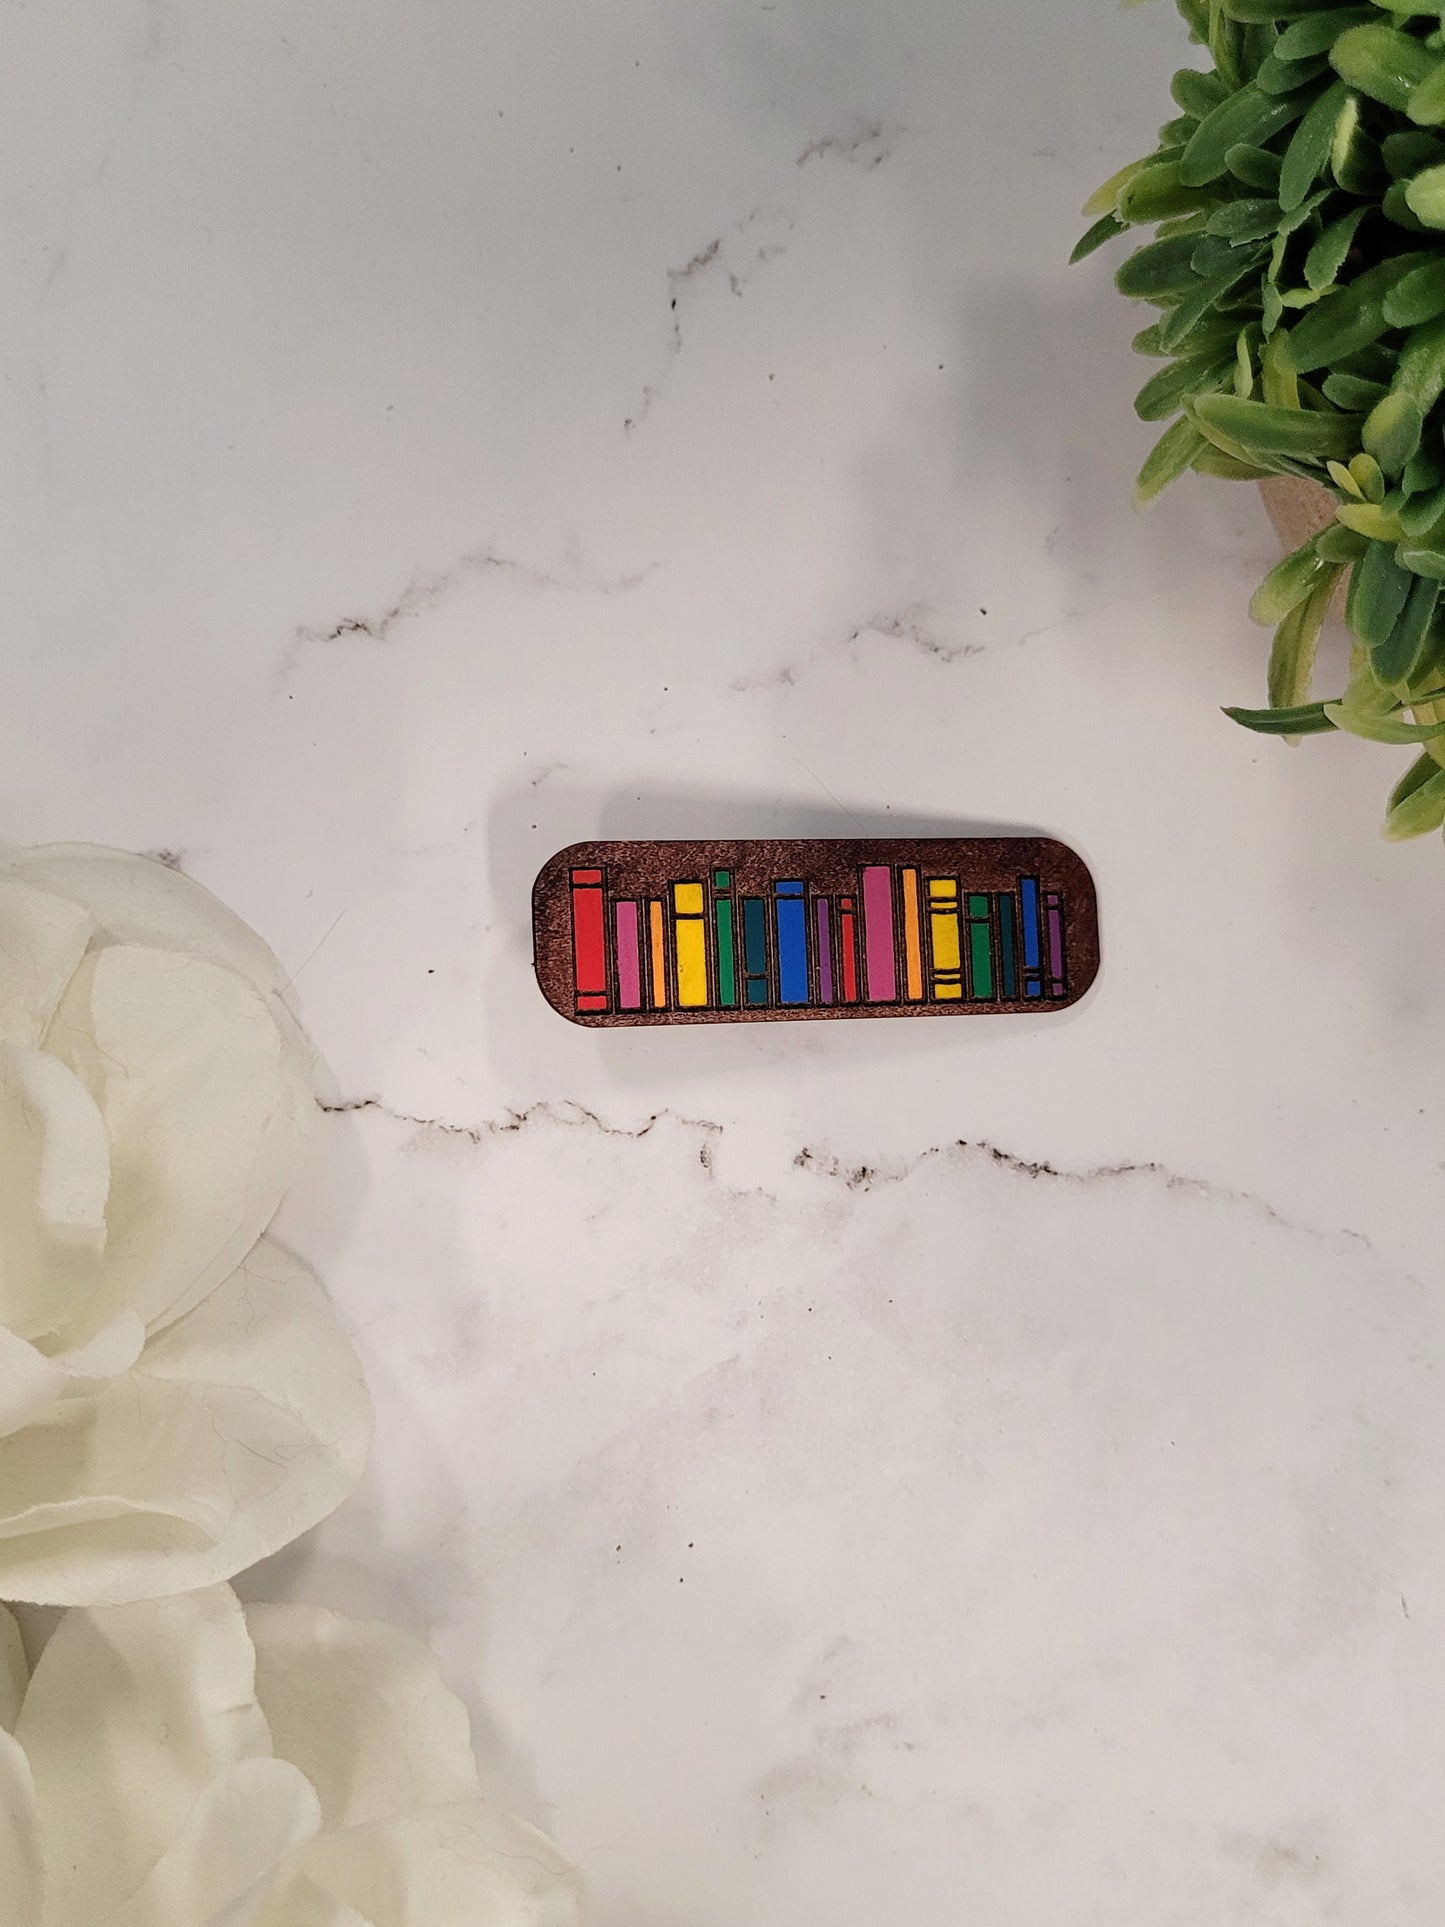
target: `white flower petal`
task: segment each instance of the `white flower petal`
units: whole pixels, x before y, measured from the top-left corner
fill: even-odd
[[[281,993],[287,980],[279,961],[257,933],[200,884],[167,865],[132,853],[89,844],[54,844],[21,850],[0,864],[0,881],[9,876],[78,906],[109,942],[162,948],[218,964],[241,975],[269,997]]]
[[[316,1796],[302,1774],[282,1760],[253,1757],[221,1770],[204,1788],[177,1835],[136,1892],[106,1920],[111,1927],[196,1927],[217,1917],[235,1927],[246,1927],[258,1918],[272,1891],[277,1873],[288,1855],[314,1836],[321,1821]]]
[[[137,1889],[180,1833],[200,1796],[219,1772],[241,1760],[270,1757],[270,1735],[253,1693],[253,1656],[240,1608],[229,1588],[219,1587],[173,1599],[64,1615],[39,1660],[17,1722],[16,1735],[30,1762],[41,1814],[47,1886],[46,1927],[101,1927],[117,1903]]]
[[[44,1419],[0,1442],[0,1595],[52,1605],[138,1600],[216,1583],[281,1548],[333,1510],[354,1484],[364,1462],[371,1426],[370,1406],[358,1362],[317,1282],[294,1258],[264,1241],[238,1270],[196,1310],[151,1341],[135,1369],[124,1378],[61,1401]]]
[[[53,1356],[52,1362],[70,1377],[101,1379],[114,1378],[130,1370],[140,1357],[146,1341],[145,1325],[137,1313],[128,1309],[122,1311],[82,1344]]]
[[[73,977],[45,1039],[46,1048],[74,1071],[95,1098],[111,1147],[111,1189],[106,1215],[105,1313],[133,1307],[151,1325],[180,1315],[231,1271],[270,1221],[298,1162],[315,1104],[301,1062],[256,988],[229,969],[167,951],[123,945],[91,952]]]
[[[0,1441],[40,1418],[50,1410],[69,1382],[63,1369],[27,1341],[16,1336],[0,1324]]]
[[[95,926],[92,918],[80,904],[0,873],[0,1040],[33,1046],[39,1043],[68,981],[83,956]]]
[[[109,1156],[105,1125],[94,1101],[78,1077],[57,1058],[31,1046],[0,1042],[0,1324],[31,1340],[49,1334],[87,1309],[98,1289],[109,1178]]]
[[[43,1927],[43,1879],[35,1791],[27,1756],[8,1732],[0,1731],[0,1894],[3,1898],[5,1927]]]
[[[467,1710],[444,1684],[434,1657],[422,1643],[391,1625],[349,1619],[328,1611],[299,1605],[250,1606],[245,1614],[256,1652],[256,1694],[271,1727],[276,1755],[297,1765],[317,1791],[327,1831],[397,1816],[419,1807],[449,1804],[481,1796]]]
[[[0,1325],[0,1440],[51,1414],[57,1399],[87,1382],[117,1377],[128,1371],[139,1358],[145,1342],[144,1326],[133,1312],[121,1314],[81,1348],[50,1356]],[[4,1501],[0,1499],[0,1519],[5,1518]],[[12,1492],[9,1497],[13,1509],[17,1496]]]
[[[0,1606],[0,1728],[12,1733],[28,1685],[29,1672],[19,1628],[13,1616],[4,1606]]]
[[[285,1879],[276,1898],[272,1899],[252,1921],[243,1922],[241,1927],[375,1927],[370,1919],[316,1886],[303,1875]],[[207,1927],[236,1927],[228,1918],[207,1923]]]
[[[310,1882],[347,1903],[375,1927],[579,1927],[583,1917],[582,1879],[540,1832],[477,1801],[469,1801],[316,1838],[299,1856],[301,1874]],[[262,1919],[266,1927],[289,1927],[285,1888]]]

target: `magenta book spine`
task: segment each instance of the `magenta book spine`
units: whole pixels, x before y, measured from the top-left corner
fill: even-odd
[[[862,900],[864,927],[864,970],[866,999],[871,1002],[892,1002],[897,998],[896,956],[894,922],[893,877],[891,866],[874,865],[864,867],[862,874]]]

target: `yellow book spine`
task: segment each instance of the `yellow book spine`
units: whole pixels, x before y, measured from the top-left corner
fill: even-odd
[[[959,910],[959,887],[955,878],[935,878],[928,881],[933,979],[932,992],[934,1001],[956,1001],[962,998],[962,955]]]
[[[678,883],[673,886],[674,931],[674,960],[678,1007],[683,1008],[702,1008],[708,1005],[708,984],[706,930],[704,918],[704,892],[701,883]]]

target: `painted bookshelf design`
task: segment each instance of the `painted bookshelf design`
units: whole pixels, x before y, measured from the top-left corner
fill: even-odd
[[[1078,856],[1047,838],[730,843],[629,843],[580,845],[553,858],[538,879],[534,899],[537,974],[550,1003],[583,1024],[663,1024],[819,1017],[955,1014],[1060,1009],[1082,997],[1098,968],[1097,913],[1092,880]]]

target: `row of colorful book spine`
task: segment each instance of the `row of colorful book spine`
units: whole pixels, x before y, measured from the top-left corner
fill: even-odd
[[[1022,876],[1015,891],[991,892],[968,889],[957,876],[927,876],[910,866],[864,865],[856,892],[811,893],[801,878],[777,880],[769,897],[735,894],[733,871],[716,868],[707,883],[696,879],[673,882],[664,897],[609,896],[601,869],[575,869],[571,875],[576,1005],[579,1012],[644,1011],[1055,999],[1067,995],[1063,895]]]

